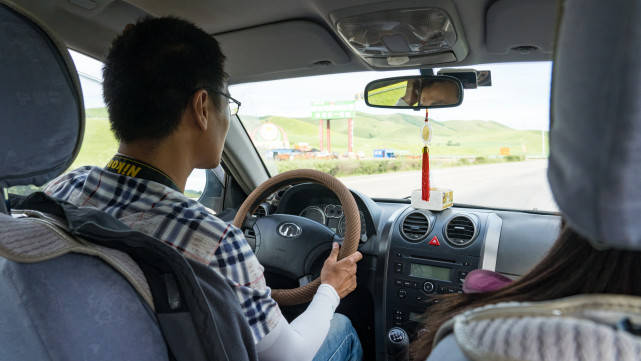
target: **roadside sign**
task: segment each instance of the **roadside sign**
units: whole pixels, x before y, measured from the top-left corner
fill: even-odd
[[[347,101],[335,101],[313,102],[312,105],[312,119],[343,119],[354,118],[355,114],[354,108],[355,104],[355,100],[351,100]]]

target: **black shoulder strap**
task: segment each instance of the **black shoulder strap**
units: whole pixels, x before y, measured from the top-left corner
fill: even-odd
[[[190,263],[175,249],[145,234],[129,229],[126,225],[110,215],[96,209],[86,207],[80,208],[66,202],[55,200],[40,191],[25,198],[16,208],[23,209],[33,209],[63,218],[68,224],[69,232],[90,242],[127,253],[139,266],[147,279],[153,298],[157,319],[173,360],[180,361],[194,360],[198,361],[231,360],[248,361],[257,360],[253,336],[234,292],[221,276],[207,267]],[[207,280],[201,284],[202,272]]]

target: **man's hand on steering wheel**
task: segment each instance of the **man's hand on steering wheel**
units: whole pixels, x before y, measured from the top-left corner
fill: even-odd
[[[320,276],[322,284],[329,284],[335,289],[341,299],[343,298],[353,291],[357,287],[356,272],[357,268],[356,263],[362,259],[362,254],[357,251],[349,256],[344,258],[339,261],[337,259],[339,252],[339,246],[335,241],[330,254],[324,263]]]

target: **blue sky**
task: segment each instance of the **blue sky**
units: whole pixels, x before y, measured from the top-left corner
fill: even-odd
[[[491,70],[493,86],[465,90],[463,103],[460,107],[430,110],[430,118],[440,121],[455,120],[493,120],[518,129],[549,129],[549,95],[551,76],[551,61],[530,63],[486,64],[473,67],[479,70]],[[277,115],[295,117],[311,117],[311,103],[315,101],[334,101],[354,99],[355,94],[361,93],[368,82],[380,78],[404,75],[417,75],[419,70],[406,71],[378,72],[363,72],[299,78],[235,85],[230,87],[231,95],[242,102],[240,115]],[[90,78],[101,79],[102,63],[81,54],[70,51],[79,72],[88,76],[81,78],[86,108],[104,106],[100,84]],[[385,114],[404,112],[417,115],[423,114],[409,110],[390,110],[368,107],[360,100],[355,110],[371,113]]]

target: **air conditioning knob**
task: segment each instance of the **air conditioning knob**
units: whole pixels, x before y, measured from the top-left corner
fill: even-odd
[[[431,282],[429,281],[425,281],[423,285],[423,291],[427,293],[432,293],[435,289],[435,285]]]

